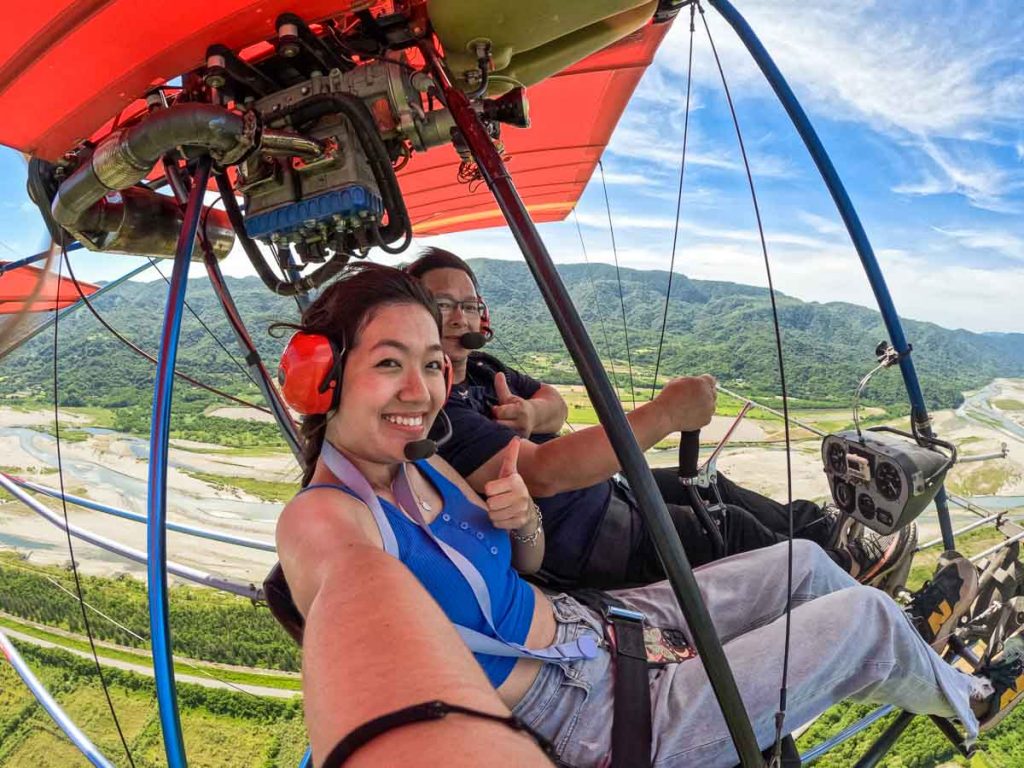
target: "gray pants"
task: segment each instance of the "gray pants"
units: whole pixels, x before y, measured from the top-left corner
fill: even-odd
[[[793,602],[786,730],[796,728],[842,700],[887,703],[918,713],[957,717],[974,736],[978,726],[969,706],[970,694],[984,690],[980,681],[948,665],[924,642],[900,608],[884,592],[859,585],[812,542],[793,541]],[[725,558],[695,571],[698,583],[736,679],[760,746],[766,749],[774,740],[774,714],[778,708],[785,630],[787,543]],[[545,667],[513,713],[553,741],[562,760],[578,768],[603,765],[609,755],[613,702],[613,668],[609,654],[605,650],[595,659]],[[652,755],[655,768],[694,766],[712,768],[733,766],[739,761],[701,662],[697,659],[649,671],[653,729]],[[629,606],[644,612],[652,625],[688,630],[667,581],[612,593]],[[569,596],[553,597],[559,644],[586,633],[603,637],[602,619]]]

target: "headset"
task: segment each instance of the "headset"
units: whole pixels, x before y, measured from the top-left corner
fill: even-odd
[[[494,338],[488,306],[484,298],[479,292],[475,275],[468,273],[477,294],[477,299],[482,307],[479,332],[466,332],[459,337],[460,344],[467,350],[479,350]],[[403,268],[406,273],[411,275],[410,268],[414,265],[410,264]],[[414,279],[420,280],[419,276]]]
[[[288,342],[281,357],[277,379],[285,402],[294,410],[304,416],[326,414],[337,407],[346,351],[324,335],[297,331]],[[445,426],[445,433],[438,442],[428,439],[409,442],[405,450],[406,458],[411,460],[425,459],[434,454],[438,446],[447,442],[452,437],[452,426],[443,409],[439,413]],[[442,370],[446,387],[445,402],[450,394],[453,384],[453,367],[450,359],[445,355]]]
[[[477,350],[482,348],[485,344],[493,339],[494,335],[491,325],[489,310],[484,298],[478,294],[477,298],[482,307],[480,318],[480,328],[479,332],[466,332],[459,337],[460,344],[467,350]]]

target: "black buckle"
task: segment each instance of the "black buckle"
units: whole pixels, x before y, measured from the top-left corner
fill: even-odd
[[[644,628],[645,614],[641,612],[622,607],[608,605],[605,609],[605,618],[614,629],[614,647],[616,654],[644,661],[646,664],[647,658],[646,646],[644,638]]]

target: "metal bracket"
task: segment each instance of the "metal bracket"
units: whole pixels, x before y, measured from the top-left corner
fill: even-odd
[[[713,487],[717,496],[717,459],[727,443],[732,439],[733,434],[748,412],[753,406],[752,402],[747,401],[711,454],[698,469],[695,478],[679,478],[680,483],[684,485],[693,485],[703,488]],[[721,498],[718,503],[721,504]]]

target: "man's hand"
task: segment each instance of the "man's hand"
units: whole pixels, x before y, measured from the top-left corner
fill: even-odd
[[[499,372],[495,377],[494,384],[499,404],[492,407],[492,414],[496,422],[511,429],[521,437],[529,438],[533,432],[536,421],[536,416],[532,404],[527,400],[513,394],[510,390],[504,374]]]
[[[667,424],[671,425],[670,431],[678,431],[682,432],[698,430],[710,423],[715,410],[717,396],[716,381],[712,375],[706,374],[696,377],[680,377],[668,382],[654,401],[662,412]]]
[[[520,438],[516,437],[509,444],[505,450],[500,470],[497,478],[486,483],[484,487],[488,515],[493,525],[497,528],[507,530],[516,530],[530,523],[535,518],[533,502],[525,483],[519,474],[517,468],[520,446]]]

